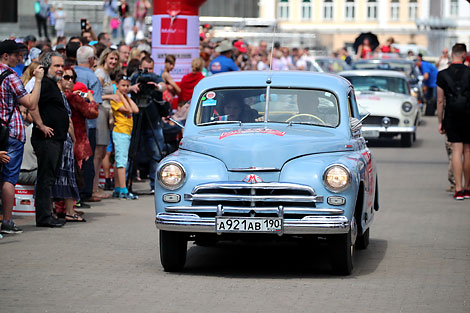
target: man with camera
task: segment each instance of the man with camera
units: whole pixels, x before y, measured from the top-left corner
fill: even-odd
[[[131,79],[131,92],[132,98],[137,104],[140,110],[140,115],[141,122],[140,129],[133,129],[133,137],[140,133],[139,145],[132,148],[137,149],[141,146],[150,160],[149,173],[151,192],[155,187],[155,179],[156,169],[159,161],[163,158],[165,150],[165,145],[162,126],[162,117],[167,117],[170,113],[170,104],[162,102],[162,94],[166,89],[166,85],[161,77],[154,73],[154,60],[150,57],[146,57],[142,59],[139,72],[133,75]]]

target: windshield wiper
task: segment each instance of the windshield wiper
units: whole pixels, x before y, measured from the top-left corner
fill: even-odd
[[[309,122],[305,122],[299,121],[298,122],[290,121],[288,124],[288,126],[292,126],[294,124],[303,124],[307,125],[322,126],[322,125]]]
[[[240,125],[241,127],[242,123],[241,121],[212,121],[210,122],[209,122],[198,124],[198,126],[214,125],[217,124],[233,124],[235,123]]]

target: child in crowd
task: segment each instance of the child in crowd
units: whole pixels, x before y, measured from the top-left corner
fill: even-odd
[[[121,199],[137,199],[138,197],[129,192],[126,186],[126,169],[128,161],[128,155],[133,125],[133,121],[132,114],[140,112],[134,101],[128,97],[130,82],[127,77],[121,74],[118,74],[115,81],[117,85],[117,93],[122,101],[116,102],[112,100],[110,101],[113,112],[114,120],[114,127],[112,133],[115,151],[116,170],[115,175],[115,189],[112,197],[118,197]]]

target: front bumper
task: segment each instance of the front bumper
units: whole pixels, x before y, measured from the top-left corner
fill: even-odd
[[[377,125],[378,126],[370,125],[363,125],[362,128],[363,133],[378,131],[380,133],[414,133],[416,130],[416,126],[390,126],[386,127]]]
[[[349,232],[351,225],[349,220],[344,216],[306,216],[301,219],[283,219],[283,230],[282,234],[302,235],[313,234],[343,234]],[[184,213],[168,213],[167,212],[157,214],[155,222],[157,228],[161,230],[194,233],[216,233],[216,223],[214,217],[201,217],[196,214]]]

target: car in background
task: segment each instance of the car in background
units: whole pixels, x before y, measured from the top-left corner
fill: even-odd
[[[370,114],[363,121],[362,133],[365,138],[375,139],[400,135],[401,144],[405,147],[411,147],[416,138],[417,127],[420,119],[420,108],[415,98],[410,94],[410,90],[406,75],[398,71],[381,70],[354,70],[338,73],[351,82],[354,87],[359,107]]]
[[[422,76],[419,70],[415,65],[414,61],[410,60],[394,58],[388,59],[363,59],[355,61],[352,65],[352,69],[357,70],[390,70],[402,72],[405,74],[410,85],[410,89],[411,93],[417,100],[420,105],[420,109],[423,105],[424,99],[424,94],[422,80]]]
[[[339,58],[323,57],[312,57],[307,60],[311,63],[311,67],[307,66],[310,70],[318,72],[332,73],[336,73],[352,69],[353,68],[343,60]]]
[[[160,260],[165,271],[180,271],[185,266],[188,240],[200,245],[215,245],[219,241],[258,241],[318,239],[327,244],[332,267],[335,273],[347,275],[352,272],[355,248],[365,249],[369,242],[370,227],[378,206],[377,172],[374,158],[361,134],[360,114],[356,102],[352,85],[346,80],[336,75],[308,72],[285,72],[242,71],[214,75],[201,80],[195,88],[179,150],[162,159],[157,170],[158,183],[155,189],[156,226],[159,230]]]

